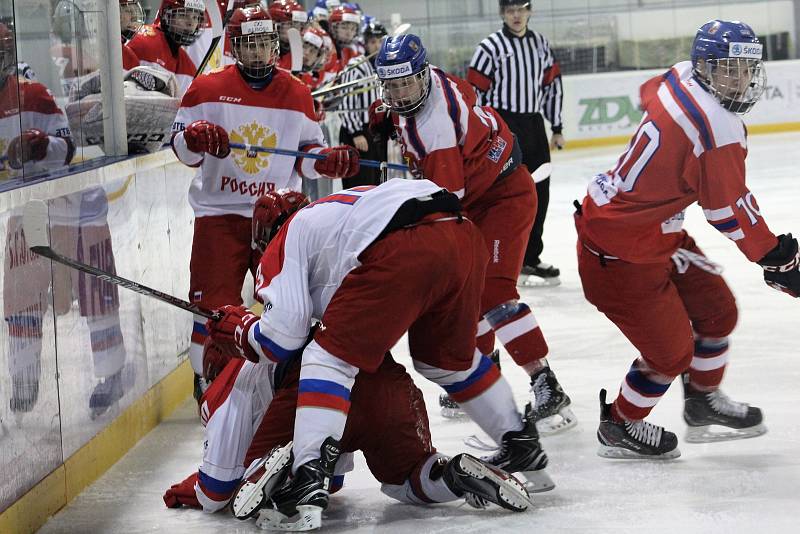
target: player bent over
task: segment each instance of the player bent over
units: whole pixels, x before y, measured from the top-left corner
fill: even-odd
[[[168,506],[195,505],[212,512],[225,506],[243,475],[244,467],[277,445],[282,445],[292,440],[296,407],[317,401],[350,412],[343,432],[324,440],[323,460],[305,463],[294,478],[275,497],[284,513],[297,504],[297,482],[306,476],[324,502],[316,502],[323,508],[327,503],[328,482],[315,478],[322,471],[333,480],[333,466],[341,451],[363,450],[371,470],[384,485],[383,491],[396,499],[417,504],[452,501],[467,495],[474,506],[484,499],[521,512],[529,503],[524,487],[506,473],[465,454],[447,461],[431,445],[424,400],[403,367],[394,362],[389,354],[381,355],[372,373],[359,373],[346,399],[316,391],[314,386],[335,385],[332,381],[304,379],[301,375],[300,357],[309,337],[296,349],[287,351],[265,337],[261,325],[245,320],[253,336],[231,334],[212,329],[212,337],[224,339],[221,345],[208,340],[204,356],[205,370],[210,379],[226,364],[203,397],[202,413],[207,425],[207,447],[200,473],[171,488],[164,497]],[[372,220],[378,231],[404,233],[396,224],[427,217],[446,215],[430,209],[451,209],[454,198],[418,199],[408,194],[438,191],[434,184],[395,181],[389,195],[373,195],[369,202],[360,197],[368,214],[386,202],[392,205],[388,210],[377,209],[379,220]],[[264,245],[276,232],[278,245],[265,255],[262,268],[277,267],[274,262],[280,258],[297,270],[297,258],[283,255],[297,247],[284,245],[298,237],[277,229],[299,203],[299,193],[271,194],[259,200],[254,216],[255,242]],[[275,311],[279,326],[288,326],[290,334],[308,333],[309,315],[287,313],[286,300],[292,294],[283,292],[279,297],[265,290],[258,296],[272,295],[265,303],[265,315]],[[471,242],[469,223],[448,222],[426,222],[422,226],[459,226],[441,236],[440,244],[452,247],[455,235],[461,233]],[[345,215],[352,209],[346,192],[319,201],[334,208],[332,215]],[[260,363],[238,359],[227,363],[225,351],[234,342],[251,358],[262,356]],[[256,514],[257,507],[249,507],[243,514],[239,496],[233,510],[242,518]],[[268,484],[271,473],[256,472],[252,484]],[[254,348],[246,342],[251,337],[264,340],[263,348]],[[327,236],[317,231],[310,236],[315,246]],[[297,219],[292,220],[293,227],[305,226]],[[341,229],[335,227],[328,238],[337,235]],[[322,265],[324,277],[332,273]],[[331,290],[320,298],[330,300]],[[345,207],[337,209],[333,203],[339,202]],[[463,283],[461,272],[455,283]],[[321,205],[313,205],[310,210],[319,210]],[[285,322],[297,319],[297,326]],[[329,223],[326,216],[319,223]]]
[[[236,64],[197,78],[184,96],[173,127],[172,148],[182,163],[200,168],[190,188],[189,199],[196,216],[191,261],[190,300],[207,308],[242,302],[240,295],[245,275],[249,269],[254,272],[260,256],[252,249],[250,238],[251,216],[255,200],[267,192],[285,188],[301,190],[301,177],[315,179],[324,176],[339,178],[351,176],[358,171],[358,152],[350,147],[326,147],[322,132],[316,118],[313,100],[306,86],[286,72],[275,68],[278,57],[278,35],[268,14],[263,8],[257,6],[234,11],[227,28]],[[281,156],[229,147],[231,142],[323,154],[328,158],[320,161]],[[190,357],[197,377],[202,373],[202,346],[206,336],[203,317],[195,316]],[[198,399],[203,386],[198,379],[196,393]]]
[[[547,363],[548,346],[531,309],[519,300],[516,284],[536,211],[536,191],[529,172],[523,163],[518,141],[494,108],[478,106],[476,94],[470,84],[428,64],[426,51],[419,37],[409,34],[384,40],[376,60],[376,69],[382,88],[382,102],[389,110],[388,114],[379,111],[380,101],[370,108],[373,130],[390,130],[398,135],[404,157],[414,172],[457,194],[463,201],[467,215],[482,232],[490,257],[480,309],[482,319],[479,325],[477,347],[481,354],[492,354],[494,360],[499,358],[499,352],[493,352],[495,334],[512,357],[531,377],[531,388],[534,394],[533,415],[542,434],[557,432],[575,426],[576,420],[570,408],[570,401]],[[456,414],[458,398],[443,395],[440,401],[445,416]]]
[[[682,62],[641,86],[643,120],[615,169],[595,177],[577,214],[579,270],[586,298],[611,320],[640,352],[622,383],[619,394],[613,404],[605,404],[605,390],[601,391],[600,455],[618,458],[673,458],[680,455],[675,434],[644,420],[676,377],[682,376],[688,442],[704,442],[758,436],[765,432],[761,410],[730,399],[719,389],[728,358],[728,337],[737,323],[737,309],[733,295],[714,264],[707,260],[692,238],[682,228],[684,208],[699,202],[709,223],[736,244],[748,259],[764,267],[766,283],[796,296],[800,293],[800,279],[797,241],[789,235],[775,236],[770,230],[745,182],[746,130],[740,115],[750,110],[766,88],[761,45],[751,27],[743,23],[713,20],[700,27],[693,44],[691,61]],[[713,433],[710,425],[726,427],[725,433]]]

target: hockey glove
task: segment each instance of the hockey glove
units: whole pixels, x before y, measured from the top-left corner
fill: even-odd
[[[331,178],[348,178],[357,174],[359,170],[359,153],[354,147],[346,145],[342,145],[324,149],[319,153],[326,156],[325,160],[316,161],[314,169],[319,173]]]
[[[386,140],[393,136],[394,132],[394,127],[386,109],[384,108],[382,100],[378,99],[371,104],[368,112],[369,118],[368,130],[375,139],[381,140]]]
[[[185,506],[202,510],[202,506],[199,502],[196,496],[195,485],[198,481],[198,473],[195,472],[180,483],[172,485],[164,494],[163,499],[168,508],[178,508]]]
[[[218,342],[207,336],[203,349],[203,377],[210,382],[214,380],[223,370],[230,361],[241,356],[237,347],[233,344]]]
[[[13,169],[21,169],[26,162],[33,161],[40,161],[46,158],[49,141],[49,136],[45,133],[37,129],[28,129],[19,136],[13,139],[9,145],[7,153],[9,164]]]
[[[241,306],[226,305],[219,310],[225,315],[218,321],[208,320],[206,326],[210,338],[218,343],[229,346],[234,345],[242,357],[257,363],[260,357],[250,345],[248,340],[249,332],[259,321],[259,317],[252,313],[248,308]]]
[[[796,298],[800,295],[800,254],[797,240],[793,238],[791,234],[778,235],[779,244],[757,263],[764,269],[764,277],[766,284],[775,289],[786,293]]]
[[[204,120],[199,120],[191,123],[184,131],[184,138],[189,150],[196,153],[207,153],[218,158],[223,158],[227,157],[231,150],[229,144],[229,138],[227,132],[223,127],[216,125]]]

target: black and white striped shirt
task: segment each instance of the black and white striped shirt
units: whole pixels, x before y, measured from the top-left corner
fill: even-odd
[[[364,135],[369,122],[368,110],[371,104],[380,97],[377,86],[365,92],[357,92],[370,85],[374,85],[378,81],[373,81],[355,87],[348,90],[358,93],[349,95],[343,98],[339,108],[343,112],[341,116],[342,124],[349,134],[353,136]],[[369,60],[364,61],[364,56],[358,56],[351,59],[347,66],[358,64],[342,76],[339,83],[345,83],[371,76],[376,73]]]
[[[517,113],[541,113],[551,124],[554,132],[560,132],[562,127],[563,88],[559,66],[553,55],[547,40],[539,33],[529,30],[521,37],[514,36],[505,26],[502,30],[495,32],[481,41],[474,54],[470,64],[467,79],[475,88],[483,105],[488,105],[496,109]]]

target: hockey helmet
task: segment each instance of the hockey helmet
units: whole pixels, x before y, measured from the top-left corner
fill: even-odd
[[[258,251],[263,254],[269,243],[289,217],[300,209],[309,204],[308,198],[300,192],[285,190],[268,192],[257,200],[254,206],[252,220],[252,241]]]
[[[119,0],[120,20],[121,32],[124,39],[130,41],[134,36],[144,24],[145,19],[143,10],[139,0]]]
[[[269,6],[268,11],[270,16],[274,22],[279,33],[280,42],[282,47],[288,47],[288,39],[287,32],[290,28],[294,28],[302,32],[308,21],[308,15],[302,6],[293,0],[277,0]]]
[[[258,79],[269,77],[279,58],[279,43],[278,34],[268,13],[260,5],[243,9],[237,9],[233,14],[227,28],[233,54],[241,71],[251,77]]]
[[[427,53],[419,37],[412,34],[406,34],[395,37],[391,37],[384,40],[376,58],[376,70],[381,86],[381,97],[385,105],[392,111],[405,116],[411,116],[418,112],[424,104],[430,91],[430,69],[427,60]]]
[[[700,27],[693,42],[691,56],[694,77],[720,104],[731,112],[743,114],[748,112],[760,98],[766,89],[766,74],[762,59],[763,47],[752,28],[747,24],[737,21],[711,20]]]
[[[160,26],[168,38],[179,46],[188,46],[194,43],[199,37],[202,31],[205,20],[205,5],[203,0],[163,0],[159,12]]]
[[[316,71],[322,68],[327,59],[328,49],[326,45],[326,39],[330,39],[326,31],[313,26],[306,29],[303,34],[303,69],[308,72]]]
[[[92,11],[84,4],[84,0],[59,0],[53,9],[52,23],[51,27],[54,34],[60,39],[62,43],[70,43],[77,39],[87,39],[89,35],[85,13]]]
[[[329,15],[328,21],[332,38],[338,43],[345,45],[352,43],[358,36],[361,26],[361,15],[354,8],[344,5],[334,9]]]
[[[367,24],[362,33],[366,52],[368,55],[378,51],[381,40],[388,36],[388,32],[385,26],[378,21],[374,19]]]

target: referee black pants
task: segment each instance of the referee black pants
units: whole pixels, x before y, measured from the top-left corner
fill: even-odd
[[[515,113],[502,110],[497,110],[519,141],[522,151],[522,161],[532,174],[542,165],[551,161],[549,146],[549,142],[542,115],[538,113]],[[540,256],[543,250],[543,230],[549,202],[549,190],[550,180],[549,176],[545,179],[535,184],[538,198],[538,207],[526,250],[523,265],[534,267],[540,263]]]
[[[346,178],[342,180],[344,189],[360,186],[369,185],[379,185],[380,181],[380,169],[361,166],[358,174],[350,178]],[[386,142],[382,141],[376,142],[368,133],[363,136],[367,139],[369,149],[365,152],[359,151],[360,158],[381,161],[386,161],[388,148]],[[353,137],[344,127],[340,128],[339,143],[354,146]]]

